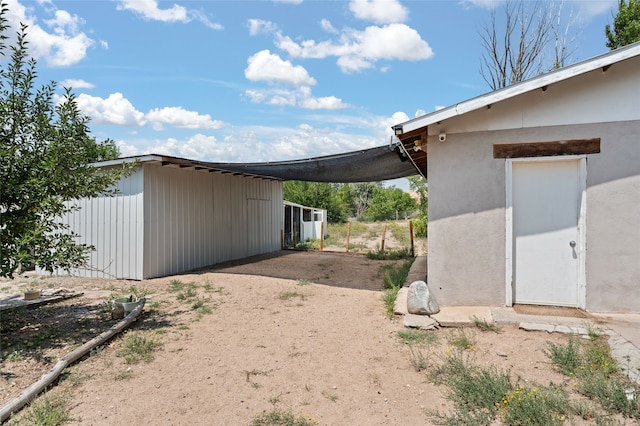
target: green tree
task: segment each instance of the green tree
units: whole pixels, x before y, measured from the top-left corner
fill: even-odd
[[[340,223],[346,221],[346,211],[338,196],[338,189],[339,185],[327,183],[322,183],[302,181],[286,181],[283,186],[284,196],[285,200],[309,207],[313,207],[327,210],[328,222],[333,223]]]
[[[369,207],[363,216],[369,220],[378,221],[398,219],[402,219],[412,212],[416,209],[416,202],[410,195],[398,188],[392,187],[376,187],[373,192],[371,202]]]
[[[636,0],[629,0],[628,2],[624,0],[619,0],[619,11],[614,18],[613,28],[608,23],[605,28],[605,32],[607,39],[606,46],[612,50],[628,45],[635,42],[640,41],[640,1]]]
[[[11,278],[21,265],[36,265],[50,272],[57,268],[67,269],[84,265],[92,247],[76,244],[76,238],[58,218],[75,208],[72,201],[80,198],[114,193],[114,185],[131,167],[116,168],[109,171],[99,171],[90,163],[113,158],[119,153],[113,141],[98,142],[89,134],[88,118],[81,115],[70,89],[66,89],[62,100],[56,104],[54,97],[56,85],[52,82],[36,89],[36,61],[28,56],[27,27],[21,24],[15,44],[8,48],[5,44],[9,27],[7,19],[8,9],[6,3],[0,2],[0,54],[11,58],[0,63],[0,168],[0,276]]]
[[[427,237],[428,207],[428,185],[426,180],[421,176],[412,176],[407,178],[410,184],[410,189],[415,190],[419,197],[418,208],[419,213],[414,222],[414,232],[417,237]]]
[[[354,214],[357,219],[361,219],[366,211],[368,210],[376,188],[382,188],[382,182],[363,182],[361,183],[354,183],[349,185],[351,190],[353,203],[353,208]]]

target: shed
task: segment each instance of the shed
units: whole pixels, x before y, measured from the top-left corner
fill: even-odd
[[[428,281],[431,290],[442,305],[475,305],[508,306],[523,304],[578,307],[593,312],[640,312],[640,116],[640,44],[636,43],[599,56],[422,116],[392,127],[406,153],[429,182]]]
[[[309,207],[284,200],[283,202],[284,226],[284,245],[288,246],[298,242],[304,242],[313,239],[320,239],[320,236],[326,237],[327,233],[327,211],[324,209]]]
[[[232,173],[185,159],[156,155],[145,155],[97,163],[96,167],[107,168],[129,161],[140,162],[132,174],[118,183],[119,195],[112,197],[101,197],[79,200],[77,205],[81,208],[62,218],[71,230],[80,235],[78,243],[95,246],[86,268],[71,270],[72,275],[96,277],[133,279],[138,280],[180,273],[192,269],[281,249],[281,231],[283,227],[282,203],[283,199],[282,180],[243,173]]]

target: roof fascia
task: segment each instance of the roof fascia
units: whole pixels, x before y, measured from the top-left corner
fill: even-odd
[[[489,106],[493,104],[564,80],[599,69],[606,71],[610,65],[640,55],[640,41],[633,44],[557,70],[542,75],[468,100],[396,125],[392,127],[397,136],[458,116]]]

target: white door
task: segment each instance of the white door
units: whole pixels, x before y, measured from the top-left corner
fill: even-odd
[[[580,160],[548,161],[513,162],[512,175],[513,263],[513,298],[515,303],[564,306],[580,306],[578,291],[578,281],[580,261],[579,225],[582,187],[581,183]]]

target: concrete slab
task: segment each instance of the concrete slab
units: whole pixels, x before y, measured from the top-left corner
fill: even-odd
[[[493,319],[490,307],[468,306],[457,306],[455,307],[442,307],[439,313],[430,316],[434,319],[443,327],[461,327],[474,325],[474,317],[489,323],[493,323]]]
[[[404,286],[407,287],[414,281],[424,281],[428,283],[427,278],[427,255],[419,255],[421,256],[416,256],[405,281]]]

